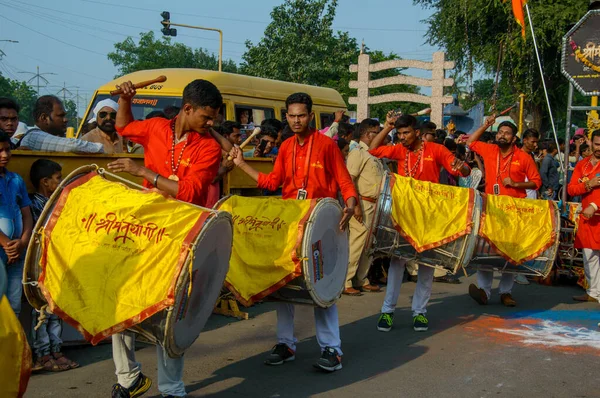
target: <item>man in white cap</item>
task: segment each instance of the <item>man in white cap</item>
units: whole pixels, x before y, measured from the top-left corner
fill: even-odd
[[[104,146],[104,152],[108,154],[117,153],[123,153],[127,151],[124,150],[123,139],[117,133],[115,126],[116,116],[119,106],[116,102],[111,99],[105,99],[98,102],[93,110],[94,118],[97,123],[97,127],[84,135],[81,140],[90,142],[99,143]]]

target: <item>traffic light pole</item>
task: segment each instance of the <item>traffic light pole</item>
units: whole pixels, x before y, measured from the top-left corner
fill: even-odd
[[[213,31],[218,32],[220,37],[219,44],[219,52],[218,67],[218,71],[221,72],[222,70],[222,62],[223,40],[223,34],[222,30],[214,28],[210,28],[190,25],[173,23],[171,21],[170,25],[173,26],[183,27],[202,30]]]

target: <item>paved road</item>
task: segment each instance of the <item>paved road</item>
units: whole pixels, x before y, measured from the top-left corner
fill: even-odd
[[[571,286],[549,287],[535,284],[515,287],[514,296],[520,305],[513,309],[501,307],[497,295],[487,307],[479,306],[466,295],[468,283],[475,278],[462,279],[460,286],[435,283],[429,309],[430,331],[418,333],[412,330],[410,305],[415,283],[405,282],[396,313],[395,328],[389,333],[377,332],[375,325],[384,294],[367,294],[361,297],[343,297],[339,303],[340,321],[344,353],[343,371],[324,375],[311,366],[320,353],[315,338],[311,307],[299,307],[296,313],[297,336],[300,340],[296,361],[274,368],[264,366],[261,362],[275,341],[275,314],[272,302],[250,308],[251,320],[239,321],[213,315],[205,331],[186,355],[185,382],[190,397],[349,397],[513,397],[600,397],[600,384],[597,371],[600,358],[600,308],[597,304],[572,302],[571,295],[581,293],[581,288]],[[66,350],[67,354],[82,363],[82,367],[69,372],[33,375],[26,397],[108,397],[115,378],[109,345]],[[155,347],[140,345],[137,355],[147,375],[156,380]],[[159,397],[155,384],[146,396]]]

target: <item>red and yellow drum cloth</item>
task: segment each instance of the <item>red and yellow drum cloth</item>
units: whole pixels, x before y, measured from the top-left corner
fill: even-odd
[[[233,222],[233,246],[229,269],[225,284],[234,294],[237,300],[246,307],[280,289],[293,279],[302,275],[301,259],[299,253],[306,223],[317,201],[313,200],[283,200],[279,198],[257,198],[232,196],[219,205],[219,210],[226,211],[232,214]]]
[[[174,304],[175,285],[193,243],[209,213],[197,207],[165,197],[156,192],[132,190],[120,184],[107,181],[94,172],[73,182],[64,189],[43,232],[42,245],[41,273],[38,282],[51,310],[77,329],[93,344],[134,325]]]
[[[5,397],[10,398],[23,396],[27,387],[32,367],[31,351],[25,334],[18,319],[12,309],[6,296],[2,295],[0,298],[0,351],[2,354],[2,359],[0,362],[0,397]]]

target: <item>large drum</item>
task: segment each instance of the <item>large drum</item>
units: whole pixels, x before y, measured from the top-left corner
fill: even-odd
[[[467,267],[475,247],[481,212],[481,198],[478,192],[474,190],[475,200],[472,216],[471,232],[448,243],[433,249],[424,251],[420,253],[394,228],[392,217],[392,173],[386,172],[382,180],[375,213],[366,244],[366,250],[370,250],[374,257],[388,257],[395,256],[424,265],[447,270],[453,273],[457,273],[461,267]]]
[[[173,273],[173,277],[164,282],[168,285],[167,301],[161,302],[165,308],[149,316],[148,310],[100,334],[92,336],[77,319],[77,314],[72,312],[66,315],[64,308],[54,308],[56,313],[81,332],[94,344],[106,337],[127,328],[146,337],[149,341],[162,346],[170,357],[179,357],[196,340],[212,312],[227,274],[232,242],[232,229],[231,216],[227,213],[203,208],[153,194],[151,215],[160,213],[160,206],[169,206],[170,210],[185,207],[187,217],[196,220],[189,231],[179,232],[173,227],[170,239],[164,229],[158,230],[156,225],[148,223],[145,230],[137,227],[134,220],[142,220],[141,212],[148,209],[149,194],[125,187],[121,184],[109,181],[107,177],[120,179],[94,166],[86,166],[73,171],[60,185],[49,201],[34,229],[32,238],[27,251],[24,270],[24,292],[31,305],[39,311],[50,301],[56,299],[44,284],[43,274],[61,275],[60,266],[42,260],[42,256],[47,255],[43,246],[47,241],[49,227],[57,223],[58,213],[65,202],[78,207],[76,203],[69,202],[69,195],[75,192],[74,187],[83,186],[82,182],[91,178],[102,177],[101,183],[119,185],[119,199],[126,198],[134,204],[131,211],[132,217],[129,221],[122,220],[118,223],[111,221],[111,227],[106,228],[110,213],[90,230],[118,236],[111,241],[126,243],[128,237],[146,237],[149,246],[165,243],[165,250],[176,250],[177,264],[165,264],[158,256],[140,265],[158,274],[157,280],[161,280],[160,274]],[[141,282],[147,277],[142,271],[126,269],[122,267],[115,272],[129,272],[129,277]],[[135,292],[126,298],[134,303],[136,299],[148,295],[153,290],[151,285],[145,292]],[[173,248],[176,234],[185,234],[185,241],[180,247]],[[93,203],[96,199],[92,196],[89,202],[80,205],[102,208],[103,203]],[[99,268],[118,258],[99,259]],[[129,253],[125,258],[133,257],[138,253],[122,247]],[[99,293],[99,299],[118,293]],[[86,290],[85,279],[80,290]],[[176,222],[176,217],[171,216],[171,222]],[[166,267],[158,270],[152,267]],[[102,234],[104,241],[109,240]],[[173,270],[178,264],[180,269]],[[127,223],[127,232],[123,231]],[[77,248],[77,242],[72,245]]]
[[[348,232],[339,230],[339,225],[343,212],[338,202],[332,199],[307,200],[303,201],[266,198],[230,196],[221,200],[215,207],[232,213],[234,226],[234,238],[232,258],[226,284],[242,304],[248,306],[263,298],[300,304],[306,304],[326,308],[334,304],[340,297],[344,288],[347,271],[349,252]],[[254,284],[248,287],[248,281],[256,282],[260,280],[264,281],[263,285]]]
[[[550,202],[553,221],[554,234],[555,238],[551,245],[535,258],[518,265],[513,264],[492,247],[484,237],[478,235],[476,248],[469,267],[476,270],[495,271],[547,278],[551,271],[558,253],[561,231],[561,221],[560,212],[555,202]]]

